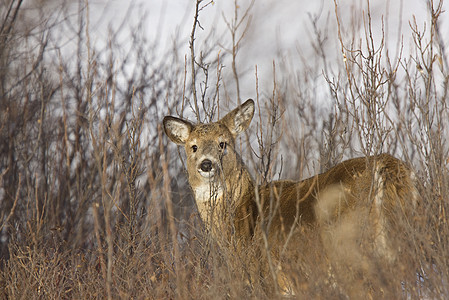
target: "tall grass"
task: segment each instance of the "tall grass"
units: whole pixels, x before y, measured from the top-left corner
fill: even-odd
[[[211,33],[201,45],[197,36],[203,33],[199,19],[210,7],[209,2],[198,0],[191,35],[183,38],[190,43],[190,54],[178,53],[181,45],[176,44],[159,59],[159,40],[149,40],[139,31],[144,21],[130,32],[129,45],[122,45],[117,38],[125,29],[110,33],[107,46],[99,47],[90,38],[89,1],[79,1],[75,18],[65,4],[46,3],[41,9],[30,9],[24,1],[13,0],[0,2],[0,277],[1,297],[15,299],[60,298],[148,298],[152,299],[189,298],[273,298],[278,296],[274,277],[254,277],[268,268],[267,257],[257,238],[246,253],[238,253],[207,235],[197,215],[186,179],[183,156],[163,135],[160,123],[165,114],[175,114],[205,122],[216,119],[241,100],[243,77],[254,76],[257,113],[250,130],[241,140],[240,152],[259,183],[279,178],[301,179],[325,170],[346,158],[387,152],[403,159],[416,170],[421,199],[408,222],[399,220],[394,237],[401,256],[393,264],[375,263],[370,274],[359,277],[356,271],[329,272],[332,265],[316,233],[303,230],[300,249],[288,249],[281,258],[282,269],[293,281],[293,287],[298,298],[340,298],[371,295],[387,298],[445,298],[449,293],[449,221],[448,72],[447,39],[441,35],[439,25],[444,15],[441,2],[428,1],[429,19],[425,26],[409,19],[412,44],[407,48],[401,40],[394,55],[387,47],[384,31],[374,27],[370,8],[353,8],[349,15],[336,1],[333,13],[322,26],[318,15],[310,17],[310,44],[314,52],[313,60],[281,57],[273,65],[273,86],[264,88],[256,67],[252,76],[237,63],[244,59],[245,41],[253,34],[251,14],[256,2],[241,7],[236,4],[233,16],[225,16],[229,31],[225,42]],[[58,40],[62,27],[73,40]]]

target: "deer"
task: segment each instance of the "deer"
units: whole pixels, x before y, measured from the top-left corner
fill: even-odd
[[[341,162],[325,172],[300,181],[280,180],[258,186],[244,163],[236,148],[236,138],[249,127],[255,111],[255,104],[252,98],[248,100],[227,114],[218,121],[204,124],[195,124],[179,117],[167,116],[163,119],[163,128],[170,141],[185,148],[188,179],[200,217],[207,230],[215,238],[224,237],[234,240],[242,249],[253,238],[261,222],[265,222],[265,232],[268,243],[284,242],[289,238],[294,245],[295,237],[291,234],[294,227],[305,226],[313,228],[325,228],[322,233],[323,244],[332,249],[332,232],[335,228],[348,226],[357,227],[356,223],[352,222],[354,214],[362,216],[369,225],[375,252],[390,261],[396,258],[388,236],[389,228],[395,221],[393,211],[415,205],[417,199],[416,180],[414,172],[402,161],[386,153],[373,156],[354,158]],[[282,274],[278,279],[279,285],[289,286]],[[330,248],[331,253],[337,252]]]

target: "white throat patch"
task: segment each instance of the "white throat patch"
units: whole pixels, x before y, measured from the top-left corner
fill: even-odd
[[[222,198],[223,194],[223,189],[221,185],[215,186],[211,183],[212,184],[207,184],[201,185],[197,187],[194,189],[195,197],[196,201],[202,203],[206,202],[210,202],[212,198],[213,200]]]

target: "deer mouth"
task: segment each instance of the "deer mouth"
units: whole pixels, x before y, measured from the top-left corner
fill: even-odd
[[[209,179],[213,178],[215,176],[215,172],[213,171],[207,172],[201,171],[203,170],[198,170],[199,174],[204,178]]]

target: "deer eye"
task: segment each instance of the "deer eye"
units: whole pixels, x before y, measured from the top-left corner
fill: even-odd
[[[226,147],[226,143],[224,142],[220,142],[219,145],[220,148],[223,149]]]
[[[198,149],[197,145],[194,145],[191,147],[193,152],[196,152]]]

